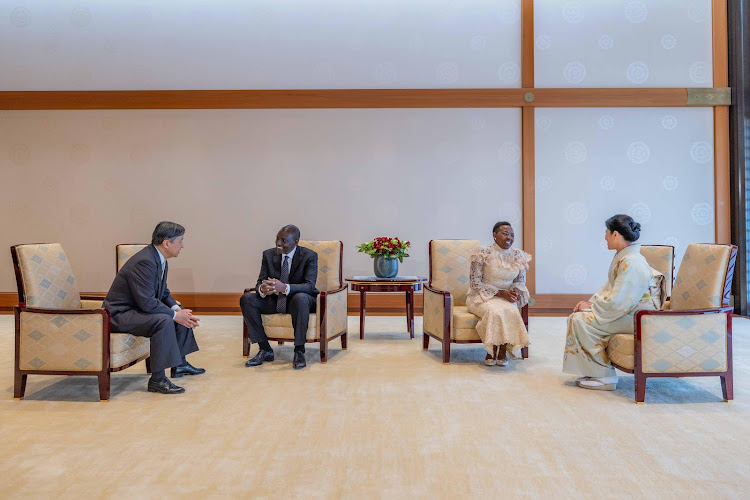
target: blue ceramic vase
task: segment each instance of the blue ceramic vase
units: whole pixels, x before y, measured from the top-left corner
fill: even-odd
[[[388,258],[381,255],[376,255],[374,258],[374,275],[380,278],[390,278],[395,277],[398,273],[398,267],[399,261],[395,258]]]

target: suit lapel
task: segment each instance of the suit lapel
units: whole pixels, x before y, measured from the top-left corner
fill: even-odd
[[[161,279],[162,273],[161,259],[159,258],[158,251],[154,246],[153,248],[153,257],[155,260],[157,268],[157,272],[155,277],[156,283],[156,298],[160,298],[162,290],[162,285],[165,280]],[[166,278],[166,271],[165,269],[164,274]]]
[[[292,276],[299,265],[301,261],[302,258],[301,253],[302,255],[301,247],[297,246],[296,250],[292,259],[291,265],[290,268],[290,277]]]
[[[271,259],[273,266],[272,272],[269,277],[280,277],[281,267],[281,255],[275,250]]]

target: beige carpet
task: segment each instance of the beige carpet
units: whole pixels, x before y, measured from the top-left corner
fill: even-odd
[[[241,317],[204,317],[197,335],[201,350],[189,359],[208,370],[206,375],[177,381],[188,389],[184,395],[170,396],[147,393],[143,363],[113,376],[112,401],[99,404],[96,378],[30,376],[24,401],[12,401],[13,317],[0,315],[0,357],[3,394],[0,400],[0,481],[2,498],[167,498],[189,495],[193,498],[247,497],[258,498],[385,498],[574,497],[747,498],[750,485],[750,389],[750,320],[735,319],[735,403],[722,402],[719,378],[650,380],[644,406],[633,404],[633,376],[623,376],[616,393],[579,390],[561,370],[565,318],[531,318],[532,358],[501,368],[480,365],[485,353],[478,345],[455,347],[451,365],[442,365],[438,343],[422,352],[420,338],[408,340],[403,318],[368,318],[366,341],[358,340],[358,318],[350,318],[349,350],[343,352],[338,341],[333,342],[327,365],[319,364],[318,348],[307,346],[308,368],[297,372],[291,369],[292,346],[276,347],[276,362],[257,368],[245,368],[241,352]]]

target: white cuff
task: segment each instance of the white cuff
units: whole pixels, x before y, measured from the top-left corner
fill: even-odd
[[[286,288],[284,292],[285,295],[288,295],[290,290],[290,285],[288,284],[287,283]]]

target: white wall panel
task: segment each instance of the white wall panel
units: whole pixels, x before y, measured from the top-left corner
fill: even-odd
[[[711,108],[658,108],[604,109],[537,109],[536,113],[536,285],[538,293],[593,293],[606,281],[608,268],[614,253],[606,248],[604,220],[617,213],[629,214],[642,225],[640,244],[674,244],[677,254],[677,267],[688,243],[714,241],[714,192],[713,113]]]
[[[288,223],[298,224],[305,239],[343,239],[345,275],[372,274],[372,258],[356,252],[354,246],[377,236],[391,235],[412,241],[413,248],[400,273],[428,276],[427,243],[432,238],[472,238],[490,244],[492,224],[505,218],[514,223],[519,244],[521,240],[520,110],[516,109],[378,109],[369,110],[178,110],[130,111],[17,111],[0,113],[0,228],[0,248],[23,242],[58,241],[66,248],[83,290],[106,291],[114,275],[114,245],[148,240],[158,220],[174,220],[187,226],[186,248],[170,266],[170,287],[177,292],[237,292],[256,281],[262,250],[272,246],[277,229]],[[0,274],[0,291],[16,290],[8,253]]]
[[[712,62],[712,29],[711,0],[534,0],[535,29],[535,83],[537,87],[709,87],[713,85]]]
[[[228,89],[381,88],[497,88],[520,87],[520,0],[379,0],[216,0],[211,2],[192,0],[81,2],[77,0],[0,0],[0,90]]]

